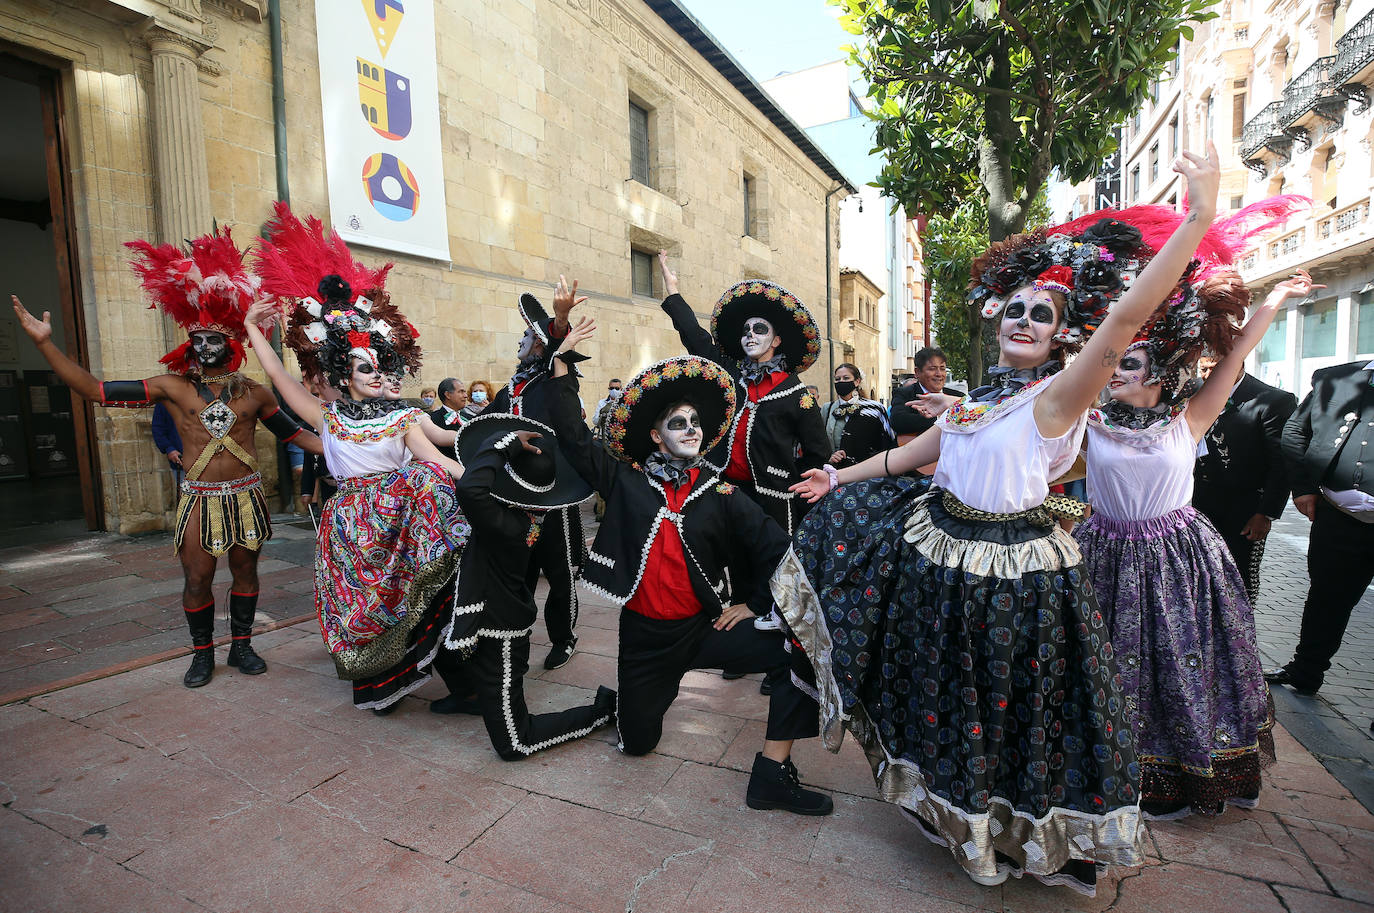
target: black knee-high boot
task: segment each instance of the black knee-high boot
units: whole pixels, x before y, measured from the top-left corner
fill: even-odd
[[[184,676],[183,682],[186,687],[193,688],[202,686],[209,682],[213,674],[214,601],[195,609],[184,609],[185,614],[194,650],[192,662]]]
[[[251,635],[258,599],[258,593],[240,594],[231,591],[229,595],[229,608],[231,623],[232,643],[228,657],[227,664],[238,668],[241,673],[252,675],[264,673],[267,669],[265,661],[255,653],[251,645]]]

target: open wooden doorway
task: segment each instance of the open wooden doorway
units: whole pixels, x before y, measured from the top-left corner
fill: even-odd
[[[0,43],[0,94],[6,101],[6,142],[0,145],[0,274],[6,279],[0,334],[0,512],[11,526],[63,524],[74,533],[103,528],[104,513],[91,404],[71,395],[21,333],[8,307],[8,294],[17,294],[33,312],[51,311],[55,342],[77,362],[89,368],[89,353],[80,298],[79,262],[72,219],[72,195],[61,70],[34,58],[28,51]]]

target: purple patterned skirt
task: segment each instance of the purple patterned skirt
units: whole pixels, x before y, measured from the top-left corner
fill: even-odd
[[[1186,507],[1147,521],[1114,521],[1097,513],[1074,532],[1118,658],[1128,708],[1133,715],[1141,768],[1141,810],[1162,817],[1220,814],[1227,803],[1253,807],[1261,789],[1261,768],[1273,762],[1272,712],[1258,654],[1253,616],[1241,576],[1220,535],[1205,517]]]

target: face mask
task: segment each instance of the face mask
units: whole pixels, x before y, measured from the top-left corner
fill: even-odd
[[[608,398],[613,400],[617,400],[621,398],[622,394],[622,389],[617,388],[611,389],[608,393]]]
[[[434,398],[427,396],[421,398],[422,404],[427,407],[434,405]]]
[[[484,404],[487,400],[487,395],[485,390],[481,390],[479,389],[472,392],[470,396],[471,401],[475,404]]]
[[[850,395],[856,389],[856,383],[853,381],[835,381],[834,385],[837,393],[842,398]]]

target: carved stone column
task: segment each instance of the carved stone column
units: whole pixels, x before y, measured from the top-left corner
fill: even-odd
[[[145,34],[152,58],[153,74],[152,112],[157,224],[159,241],[176,245],[212,230],[212,218],[197,61],[205,46],[178,32],[154,25]],[[168,319],[164,319],[164,333],[169,350],[184,341],[183,331]]]

